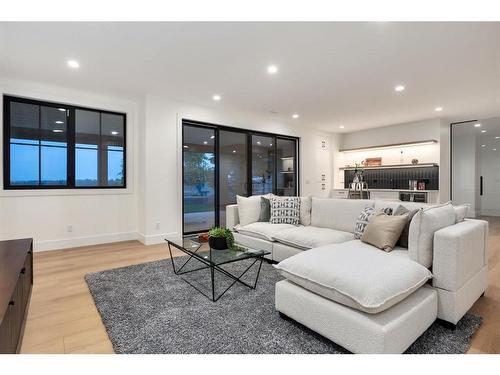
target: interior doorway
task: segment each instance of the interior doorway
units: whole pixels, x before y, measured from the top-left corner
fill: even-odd
[[[490,118],[492,119],[475,120],[451,124],[451,195],[453,204],[470,204],[469,217],[482,216],[500,216],[500,118]]]

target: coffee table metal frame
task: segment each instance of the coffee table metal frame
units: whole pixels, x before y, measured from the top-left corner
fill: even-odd
[[[253,254],[251,253],[242,258],[235,258],[215,264],[211,259],[213,253],[220,250],[211,249],[205,253],[209,254],[208,259],[197,252],[202,248],[203,244],[196,241],[190,240],[194,243],[199,245],[192,251],[176,243],[166,239],[168,246],[171,261],[174,273],[178,276],[202,270],[210,269],[211,287],[211,294],[206,293],[184,277],[181,277],[183,280],[207,298],[214,302],[218,300],[233,286],[237,283],[239,283],[251,289],[256,288],[263,260],[265,255],[270,254],[269,252],[263,251]],[[253,262],[238,276],[234,275],[220,267],[222,265],[244,260],[253,258]],[[224,291],[217,295],[215,291],[215,275],[216,271],[234,280]],[[189,256],[189,258],[177,269],[172,252],[172,246]],[[240,279],[258,262],[258,270],[253,284],[250,284]],[[184,270],[184,268],[193,258],[205,265],[194,269]]]

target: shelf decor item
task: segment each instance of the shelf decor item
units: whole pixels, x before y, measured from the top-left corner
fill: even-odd
[[[411,165],[417,165],[419,161],[417,160],[419,159],[414,158],[416,159],[412,159],[411,163],[413,164]]]
[[[229,229],[225,228],[218,227],[214,227],[208,231],[208,236],[209,236],[208,240],[210,248],[216,250],[222,250],[231,249],[234,244],[234,237],[232,233]]]
[[[380,157],[375,157],[371,158],[366,158],[364,162],[364,166],[367,167],[372,167],[381,166],[382,164],[382,158]]]
[[[362,161],[360,164],[356,163],[355,164],[354,174],[353,183],[358,183],[363,181],[363,178],[364,168],[363,168],[365,161]]]

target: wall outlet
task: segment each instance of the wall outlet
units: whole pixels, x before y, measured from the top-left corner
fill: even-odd
[[[68,225],[67,228],[67,232],[69,233],[73,232],[73,225]]]
[[[156,223],[155,228],[156,230],[160,230],[160,223]]]

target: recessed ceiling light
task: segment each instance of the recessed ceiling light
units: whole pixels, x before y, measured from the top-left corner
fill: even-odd
[[[270,74],[276,74],[278,71],[278,67],[275,65],[269,65],[267,68],[267,72]]]
[[[65,122],[61,121],[55,121],[56,124],[62,124]]]
[[[481,127],[481,123],[477,123],[473,126],[477,127]]]
[[[231,151],[234,153],[236,153],[236,150]]]
[[[75,69],[80,67],[80,64],[75,60],[68,60],[67,63],[68,66]]]
[[[395,86],[394,90],[397,92],[401,92],[405,90],[405,86],[403,85],[399,85]]]
[[[488,131],[484,130],[481,130],[481,133],[486,133]]]
[[[215,101],[219,101],[221,100],[221,96],[216,94],[212,96],[212,99]]]
[[[496,136],[495,139],[500,139],[500,136]]]
[[[67,110],[64,108],[59,108],[58,110],[62,112],[65,112]]]
[[[436,112],[440,112],[444,109],[441,107],[436,107],[435,110]]]
[[[204,143],[205,145],[209,143],[207,141],[203,141],[203,145]]]
[[[339,127],[340,129],[344,129],[346,127],[344,125],[340,125]]]
[[[213,135],[209,138],[212,139],[216,138],[215,137],[215,135]]]
[[[61,133],[64,131],[61,129],[53,129],[53,132],[56,133]]]
[[[293,113],[292,118],[296,119],[299,118],[299,114],[294,114]]]
[[[111,131],[111,134],[113,135],[117,135],[120,133],[117,131]]]
[[[190,147],[186,146],[188,145],[184,145],[183,148],[187,148],[186,149]]]
[[[481,147],[485,147],[487,145],[483,144],[482,143]]]
[[[496,151],[498,149],[494,148],[493,151]]]

